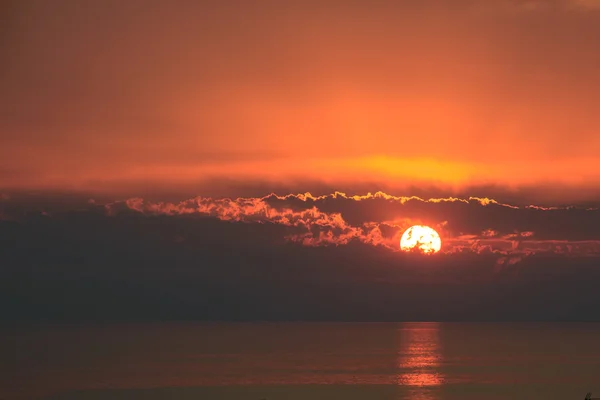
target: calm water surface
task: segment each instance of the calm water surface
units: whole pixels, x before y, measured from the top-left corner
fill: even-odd
[[[473,324],[425,323],[357,324],[343,323],[321,324],[290,323],[286,324],[186,324],[166,323],[127,325],[65,325],[7,328],[1,329],[0,360],[0,399],[249,399],[404,399],[427,400],[456,399],[583,399],[587,391],[595,391],[600,398],[600,324]]]

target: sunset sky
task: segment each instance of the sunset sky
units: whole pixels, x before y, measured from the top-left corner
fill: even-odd
[[[569,185],[564,197],[581,200],[600,183],[600,123],[596,115],[600,103],[599,0],[374,1],[176,1],[3,1],[1,28],[2,62],[0,73],[0,186],[18,189],[58,189],[115,192],[134,187],[164,191],[186,187],[211,195],[211,179],[275,183],[303,191],[302,183],[324,183],[329,187],[356,182],[380,184],[392,189],[422,182],[451,189],[490,184],[512,187]]]
[[[585,318],[599,299],[563,288],[563,282],[591,284],[600,274],[600,0],[510,0],[304,1],[11,0],[0,3],[0,236],[0,264],[7,274],[3,297],[19,306],[6,310],[15,319],[22,315],[52,317],[61,314],[81,316],[83,304],[95,304],[104,289],[116,292],[113,300],[102,300],[101,312],[150,317],[176,310],[182,318],[274,318],[313,318],[452,319],[490,317]],[[411,224],[429,225],[442,237],[442,252],[429,258],[399,253],[399,237]],[[323,304],[302,294],[302,284],[313,287],[317,297],[338,291],[376,296],[360,308],[349,298]],[[281,298],[281,307],[271,313],[264,310],[267,300],[253,290]],[[247,313],[235,309],[226,293],[239,293],[246,300]],[[399,315],[377,306],[389,301],[398,305]],[[420,289],[441,291],[425,301]],[[131,309],[120,309],[119,303],[134,298]],[[416,310],[399,306],[421,299]],[[516,294],[510,300],[502,294],[508,287]],[[544,300],[556,306],[551,312],[543,307]],[[480,284],[492,289],[482,295]]]

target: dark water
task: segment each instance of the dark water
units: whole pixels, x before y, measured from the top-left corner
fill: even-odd
[[[26,327],[1,330],[0,359],[0,399],[249,399],[404,399],[427,400],[450,399],[583,399],[587,391],[597,391],[600,398],[600,324],[456,324],[434,323],[360,324],[328,324],[169,324],[110,325],[65,325]]]

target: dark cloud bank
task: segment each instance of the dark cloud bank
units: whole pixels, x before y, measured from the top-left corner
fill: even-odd
[[[55,320],[191,319],[212,320],[600,320],[600,297],[595,286],[600,276],[600,210],[578,207],[518,207],[483,198],[426,200],[381,194],[355,197],[339,194],[325,196],[295,195],[237,199],[196,198],[176,203],[160,203],[139,199],[105,203],[2,196],[0,228],[1,314],[4,322],[48,319]],[[441,253],[431,256],[398,252],[398,236],[412,223],[424,223],[437,228],[445,242]]]

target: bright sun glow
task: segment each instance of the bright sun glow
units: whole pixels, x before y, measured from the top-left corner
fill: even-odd
[[[403,234],[400,241],[401,250],[406,251],[418,250],[419,251],[426,254],[430,254],[438,252],[441,248],[441,240],[439,234],[433,229],[429,227],[420,225],[415,225],[407,229]]]

